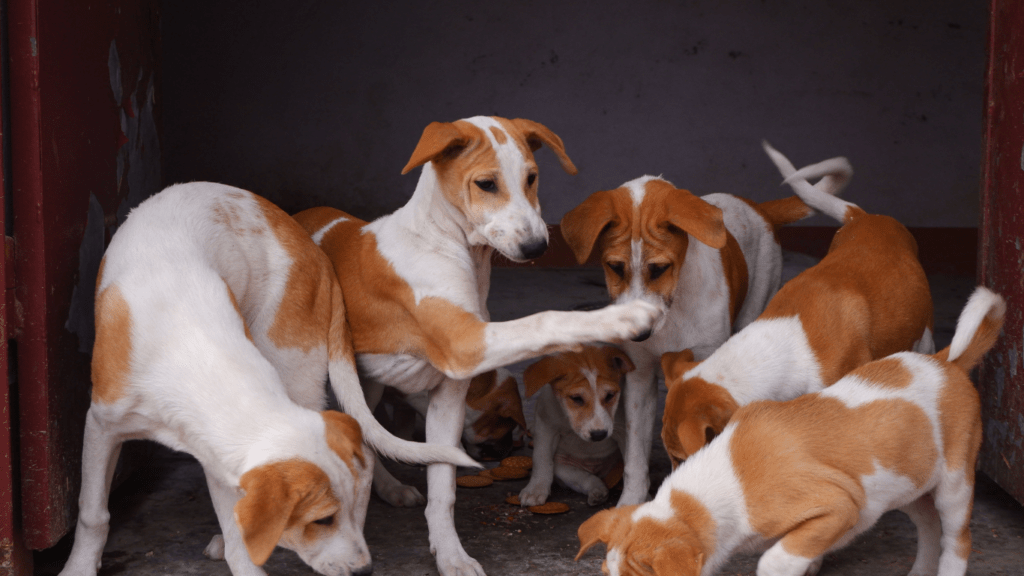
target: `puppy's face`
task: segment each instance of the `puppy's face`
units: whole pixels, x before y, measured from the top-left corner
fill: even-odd
[[[588,346],[580,352],[570,352],[547,357],[532,365],[523,374],[528,397],[545,385],[550,384],[553,392],[569,421],[574,432],[581,438],[588,441],[600,441],[611,436],[614,429],[614,418],[619,402],[622,380],[625,374],[634,369],[634,365],[623,351],[609,346],[601,347]]]
[[[562,233],[580,263],[585,263],[596,246],[601,257],[610,298],[617,303],[644,300],[667,309],[671,306],[679,275],[691,241],[699,241],[718,249],[725,247],[726,235],[721,210],[662,179],[645,176],[614,190],[597,192],[565,216],[561,223]]]
[[[403,174],[420,165],[430,162],[430,172],[423,175],[435,178],[450,206],[461,214],[461,220],[471,244],[491,246],[513,261],[524,261],[541,256],[548,244],[547,226],[543,220],[537,195],[538,171],[533,152],[545,143],[555,152],[566,171],[575,175],[576,169],[566,154],[560,138],[541,124],[523,119],[510,120],[494,117],[476,117],[451,123],[432,123],[425,130]]]
[[[733,398],[724,388],[710,383],[691,373],[689,378],[683,377],[700,363],[693,361],[694,357],[690,349],[675,353],[666,353],[662,358],[662,366],[668,391],[663,419],[662,439],[670,460],[673,470],[721,433],[738,406]]]
[[[505,370],[494,370],[474,377],[471,381],[466,401],[467,407],[465,425],[463,429],[463,440],[469,452],[476,446],[478,452],[491,450],[498,456],[511,449],[512,432],[518,426],[524,430],[528,428],[524,416],[521,397],[516,379]]]
[[[649,516],[641,516],[635,521],[637,506],[626,506],[601,511],[583,523],[577,531],[581,546],[576,561],[596,543],[601,542],[607,545],[606,557],[602,567],[603,574],[612,576],[699,576],[704,564],[705,552],[701,531],[706,531],[708,520],[706,510],[692,519],[677,512],[665,521]],[[673,495],[673,509],[684,496],[677,498]]]
[[[240,478],[240,487],[245,493],[235,506],[235,518],[252,561],[257,565],[263,565],[277,545],[294,551],[316,572],[329,576],[344,576],[367,573],[372,563],[363,535],[363,524],[369,499],[373,459],[364,457],[360,428],[350,416],[327,410],[324,414],[324,443],[316,448],[317,462],[299,458],[266,464],[252,468]]]

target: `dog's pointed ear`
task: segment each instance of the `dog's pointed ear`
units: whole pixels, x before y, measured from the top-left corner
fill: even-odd
[[[363,440],[360,426],[353,417],[335,410],[326,410],[321,412],[325,425],[325,434],[328,446],[348,465],[350,469],[354,469],[353,459],[358,459],[361,466],[365,466],[362,448]]]
[[[537,122],[525,119],[512,119],[512,124],[522,132],[531,151],[535,151],[545,144],[555,153],[563,169],[571,175],[575,175],[579,172],[566,153],[561,139],[553,132],[545,126]]]
[[[618,371],[622,375],[635,370],[635,366],[627,354],[619,348],[611,346],[605,346],[601,348],[608,360],[611,368]]]
[[[662,370],[665,380],[667,386],[672,386],[679,377],[700,363],[694,361],[694,355],[691,349],[687,349],[677,352],[668,352],[662,355],[661,362]]]
[[[599,191],[590,196],[574,209],[564,215],[560,223],[561,234],[573,252],[578,263],[582,265],[588,260],[600,235],[617,217],[611,191]]]
[[[612,535],[619,522],[626,522],[637,506],[633,505],[606,509],[599,512],[584,522],[578,529],[578,538],[580,542],[580,549],[573,561],[577,561],[592,547],[600,541],[610,546]]]
[[[463,147],[467,146],[471,138],[466,134],[454,123],[431,122],[424,130],[422,135],[407,164],[402,171],[403,176],[413,169],[426,163],[444,154],[450,154]]]
[[[724,223],[722,210],[685,190],[676,189],[666,196],[667,223],[689,234],[701,242],[715,249],[720,249],[725,246],[727,239],[727,233]]]
[[[234,506],[235,519],[241,531],[243,541],[253,563],[260,567],[266,562],[280,539],[297,504],[310,493],[330,489],[329,481],[323,471],[308,462],[282,461],[255,467],[241,476],[240,485],[245,494]]]
[[[526,396],[531,397],[539,391],[544,385],[555,382],[566,375],[566,370],[564,365],[557,356],[548,356],[531,365],[524,370],[523,379]]]

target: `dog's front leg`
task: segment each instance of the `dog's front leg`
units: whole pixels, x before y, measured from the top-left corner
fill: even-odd
[[[634,371],[626,374],[626,383],[622,399],[624,403],[626,435],[623,457],[624,462],[623,481],[623,491],[618,502],[618,506],[640,504],[647,500],[650,482],[649,477],[649,463],[653,437],[654,420],[656,416],[657,392],[657,374],[659,359],[640,346],[626,346],[626,350],[636,367]]]
[[[253,563],[243,540],[242,535],[234,516],[234,508],[239,498],[238,492],[212,476],[204,470],[213,505],[223,534],[222,540],[218,542],[218,536],[214,536],[204,553],[212,559],[222,559],[226,560],[232,576],[266,576],[266,572]]]
[[[481,565],[466,553],[462,546],[454,526],[455,480],[455,466],[448,464],[430,464],[427,470],[428,494],[425,514],[428,524],[430,548],[436,559],[438,570],[441,576],[485,576]],[[439,386],[431,390],[429,406],[426,417],[426,439],[428,443],[440,445],[459,446],[465,414],[465,399],[470,381],[446,378]]]
[[[555,468],[554,459],[559,436],[556,429],[542,414],[542,408],[538,405],[538,412],[535,418],[533,432],[534,436],[533,467],[529,482],[519,494],[521,506],[532,506],[544,504],[549,496]]]

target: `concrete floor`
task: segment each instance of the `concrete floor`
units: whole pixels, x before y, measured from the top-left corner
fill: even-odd
[[[116,490],[111,498],[112,523],[100,575],[229,575],[226,563],[207,560],[201,551],[219,530],[199,465],[191,457],[158,447],[146,464]],[[459,488],[455,519],[464,547],[493,576],[599,574],[604,549],[600,545],[578,562],[572,561],[578,548],[576,528],[598,510],[587,505],[584,497],[555,485],[550,499],[569,503],[571,511],[558,516],[538,516],[503,503],[506,495],[520,492],[527,480],[500,482],[483,489]],[[600,269],[574,269],[495,269],[492,279],[491,309],[493,320],[505,320],[547,309],[570,309],[607,300]],[[979,476],[971,528],[974,541],[968,572],[970,576],[1024,575],[1024,509],[987,478]],[[435,575],[437,570],[428,549],[426,526],[422,508],[396,509],[375,498],[371,501],[365,532],[377,575]],[[827,558],[820,575],[874,576],[903,575],[909,571],[917,548],[914,526],[904,514],[891,511],[871,530],[851,546]],[[936,309],[936,342],[940,348],[948,344],[959,311],[974,285],[970,278],[931,276]],[[294,553],[278,548],[265,567],[273,575],[314,574]],[[38,575],[58,574],[70,549],[70,536],[58,546],[36,555]],[[397,478],[426,492],[424,469],[388,463]],[[739,555],[721,570],[721,575],[753,575],[758,555]],[[670,470],[663,448],[658,440],[651,462],[652,486],[657,487]],[[790,277],[814,260],[797,254],[787,254],[786,276]],[[511,367],[519,373],[526,364]]]

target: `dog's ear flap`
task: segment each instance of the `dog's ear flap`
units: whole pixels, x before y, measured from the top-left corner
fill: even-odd
[[[555,382],[566,375],[565,367],[557,356],[548,356],[531,365],[524,371],[523,378],[526,396],[531,397],[539,391],[544,385]]]
[[[613,532],[620,522],[627,522],[630,516],[637,507],[635,505],[602,510],[587,520],[579,527],[577,535],[580,542],[580,549],[573,561],[578,561],[589,549],[599,542],[610,545]]]
[[[561,234],[571,248],[578,263],[582,265],[588,260],[601,233],[615,220],[617,216],[610,191],[600,191],[594,193],[575,208],[563,216],[560,224]]]
[[[725,246],[727,239],[727,234],[721,209],[705,201],[686,190],[676,189],[666,196],[667,223],[686,232],[701,242],[715,249],[721,249]]]
[[[699,575],[704,565],[704,554],[700,552],[695,553],[692,549],[680,543],[669,540],[660,544],[655,551],[651,566],[656,575],[678,574],[683,575]]]
[[[403,176],[413,169],[426,163],[443,154],[452,153],[459,148],[467,146],[471,139],[453,123],[432,122],[424,130],[422,135],[407,164],[401,172]]]
[[[671,386],[680,376],[700,363],[694,361],[694,355],[691,349],[687,349],[677,352],[668,352],[662,355],[661,360],[662,371],[664,375],[666,386]]]
[[[622,375],[635,370],[635,366],[627,354],[619,348],[611,346],[603,346],[602,350],[609,362],[612,369],[616,370]]]
[[[503,391],[503,395],[507,401],[503,403],[501,410],[501,415],[510,418],[514,421],[524,430],[528,429],[523,409],[521,397],[519,393],[518,384],[514,376],[509,373],[499,386],[499,389]]]
[[[234,506],[235,519],[241,531],[243,541],[253,563],[260,567],[266,562],[280,539],[297,504],[310,493],[322,490],[324,483],[329,491],[329,481],[323,471],[308,462],[284,461],[259,466],[248,471],[240,477],[240,486],[245,494]]]
[[[325,435],[328,446],[352,469],[354,469],[353,458],[358,459],[361,466],[365,466],[362,448],[363,440],[359,424],[351,416],[335,410],[326,410],[321,412],[325,425]]]
[[[566,153],[561,138],[545,126],[537,122],[525,119],[512,119],[512,124],[522,132],[531,151],[535,151],[545,144],[555,153],[563,169],[571,175],[575,175],[579,172]]]

